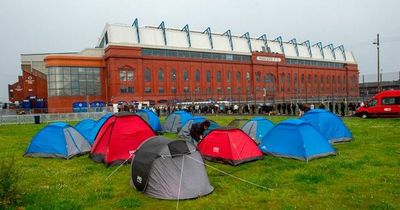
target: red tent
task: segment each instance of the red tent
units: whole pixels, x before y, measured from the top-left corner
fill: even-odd
[[[227,163],[233,165],[238,165],[242,163],[251,161],[261,159],[263,158],[263,154],[259,149],[255,141],[245,133],[241,130],[236,128],[230,128],[228,129],[217,129],[213,130],[208,134],[199,142],[198,147],[202,155],[208,160]]]
[[[103,162],[107,165],[117,165],[129,159],[134,151],[148,138],[156,135],[150,126],[140,116],[129,113],[118,113],[108,118],[98,132],[91,150],[90,157],[97,162]]]

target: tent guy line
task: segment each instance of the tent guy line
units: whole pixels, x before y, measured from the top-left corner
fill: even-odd
[[[105,180],[107,181],[110,177],[120,169],[129,159],[131,159],[133,153],[131,153],[131,156],[119,165],[115,170],[111,172],[109,176],[107,176]]]
[[[252,185],[263,189],[273,191],[273,189],[269,188],[266,187],[253,182],[247,180],[233,175],[226,172],[210,165],[205,163],[203,164],[206,165],[206,166],[219,172],[229,176],[238,180]],[[187,156],[192,159],[196,162],[201,163],[197,160],[193,159],[194,158]]]

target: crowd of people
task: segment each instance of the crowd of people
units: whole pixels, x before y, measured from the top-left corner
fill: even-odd
[[[130,104],[118,104],[118,112],[124,111],[135,112],[137,109],[148,108],[154,111],[158,116],[167,115],[178,110],[184,110],[193,114],[204,114],[202,115],[211,114],[256,114],[277,115],[300,116],[312,109],[318,108],[327,109],[334,113],[343,116],[348,115],[352,115],[356,112],[354,111],[362,104],[351,102],[347,104],[344,100],[336,103],[328,102],[315,104],[313,103],[288,103],[266,104],[228,104],[230,105],[222,104],[203,104],[181,105],[167,105],[149,106],[149,107]]]

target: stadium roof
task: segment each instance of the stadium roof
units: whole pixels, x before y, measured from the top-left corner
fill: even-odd
[[[231,31],[229,30],[222,34],[213,33],[209,27],[204,31],[194,31],[189,29],[189,25],[186,25],[181,29],[166,28],[163,21],[158,27],[150,26],[146,26],[140,27],[136,18],[132,26],[119,24],[106,24],[98,43],[97,47],[103,48],[109,45],[114,45],[135,46],[149,48],[155,48],[212,52],[219,53],[226,53],[246,55],[251,55],[251,52],[258,51],[277,53],[284,54],[286,58],[325,61],[344,63],[356,63],[355,57],[351,51],[346,51],[342,45],[338,46],[333,46],[333,44],[324,45],[320,42],[312,44],[309,41],[299,42],[294,38],[289,41],[283,41],[281,37],[271,40],[264,34],[258,38],[252,38],[248,32],[240,36],[232,35]]]

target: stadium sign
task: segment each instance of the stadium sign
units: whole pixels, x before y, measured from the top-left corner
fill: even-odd
[[[281,62],[281,58],[275,57],[258,56],[257,56],[256,59],[257,61],[272,62]]]

